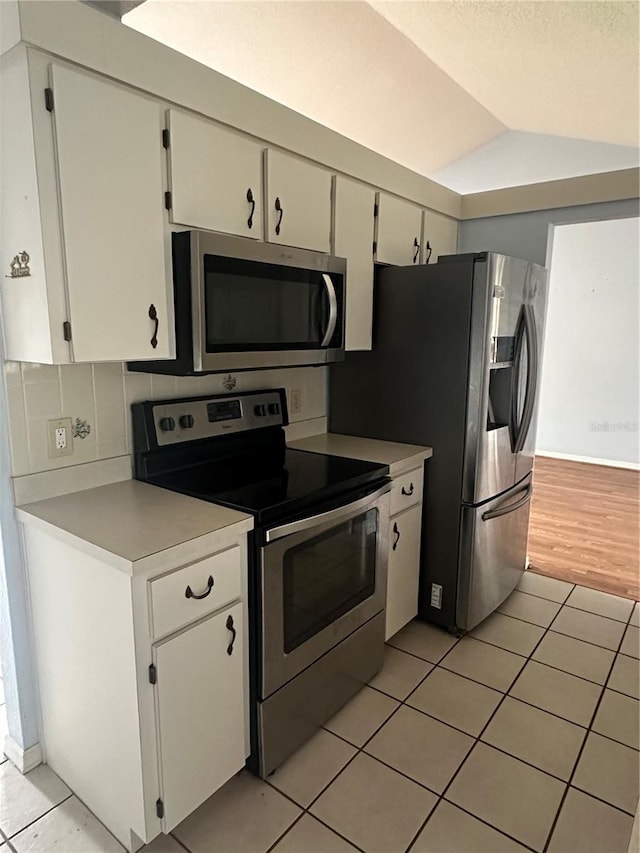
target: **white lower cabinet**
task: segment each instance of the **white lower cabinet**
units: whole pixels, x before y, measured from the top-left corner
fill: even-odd
[[[413,505],[392,516],[390,520],[385,631],[385,639],[388,640],[417,615],[419,582],[422,515],[422,469],[417,469],[408,479],[420,484],[419,490],[411,491],[415,499]],[[410,491],[404,484],[406,477],[401,478],[405,492]],[[409,504],[410,500],[408,495],[405,499]]]
[[[153,646],[153,659],[156,670],[156,722],[158,735],[163,809],[163,831],[169,832],[245,764],[243,604],[238,603]]]
[[[247,534],[252,522],[242,521],[174,548],[148,554],[130,562],[81,540],[66,541],[28,522],[23,525],[42,722],[42,742],[48,763],[130,852],[162,833],[170,831],[244,766],[250,750],[248,701]]]

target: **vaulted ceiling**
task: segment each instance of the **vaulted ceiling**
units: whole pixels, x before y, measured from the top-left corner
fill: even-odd
[[[638,165],[639,99],[639,4],[633,0],[421,0],[284,0],[177,0],[147,0],[122,18],[124,23],[388,157],[463,193]]]

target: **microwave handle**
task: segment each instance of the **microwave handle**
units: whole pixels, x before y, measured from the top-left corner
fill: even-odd
[[[331,278],[328,274],[324,273],[322,275],[329,301],[329,316],[326,330],[323,338],[321,342],[321,347],[327,347],[333,337],[337,323],[338,315],[338,309],[337,298],[335,288]]]
[[[266,542],[269,543],[289,535],[311,529],[327,522],[337,522],[356,515],[369,508],[383,495],[390,491],[390,483],[386,483],[384,486],[360,499],[345,506],[296,521],[268,530],[265,536]]]

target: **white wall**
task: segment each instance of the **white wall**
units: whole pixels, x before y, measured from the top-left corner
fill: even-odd
[[[538,430],[537,451],[635,465],[639,464],[639,286],[640,218],[634,218],[556,226],[553,237]]]

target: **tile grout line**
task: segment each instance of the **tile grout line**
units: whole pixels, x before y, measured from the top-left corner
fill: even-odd
[[[49,808],[36,818],[28,823],[23,827],[9,836],[5,834],[6,842],[8,843],[18,835],[31,827],[36,823],[73,797],[76,795],[72,792],[62,800]]]
[[[527,662],[525,662],[509,684],[506,691],[503,693],[502,697],[489,717],[485,724],[476,738],[475,742],[455,772],[442,792],[436,806],[443,800],[470,756],[474,751],[479,743],[485,743],[481,739],[487,729],[502,706],[511,689],[519,677]],[[414,837],[406,852],[407,853],[411,850],[417,839],[424,829],[432,815],[429,815]],[[529,656],[525,659],[526,661],[530,660],[549,629],[546,629],[536,643]],[[487,824],[494,830],[501,832],[497,827]],[[522,844],[523,842],[514,838],[515,841]],[[525,846],[529,849],[534,849],[529,847],[526,843]],[[514,756],[510,756],[512,759],[517,760]],[[538,767],[539,772],[545,772],[539,770]],[[446,800],[448,802],[452,801]]]
[[[553,822],[550,829],[543,849],[543,853],[547,853],[550,844],[563,808],[565,803],[587,742],[593,730],[592,727],[595,721],[607,688],[606,686],[609,680],[615,664],[616,658],[620,651],[624,638],[635,608],[632,608],[627,621],[625,629],[623,632],[611,663],[608,674],[605,679],[601,692],[595,707],[584,739],[574,763],[573,769],[568,781],[567,787],[561,800]],[[613,804],[605,803],[612,806]]]

